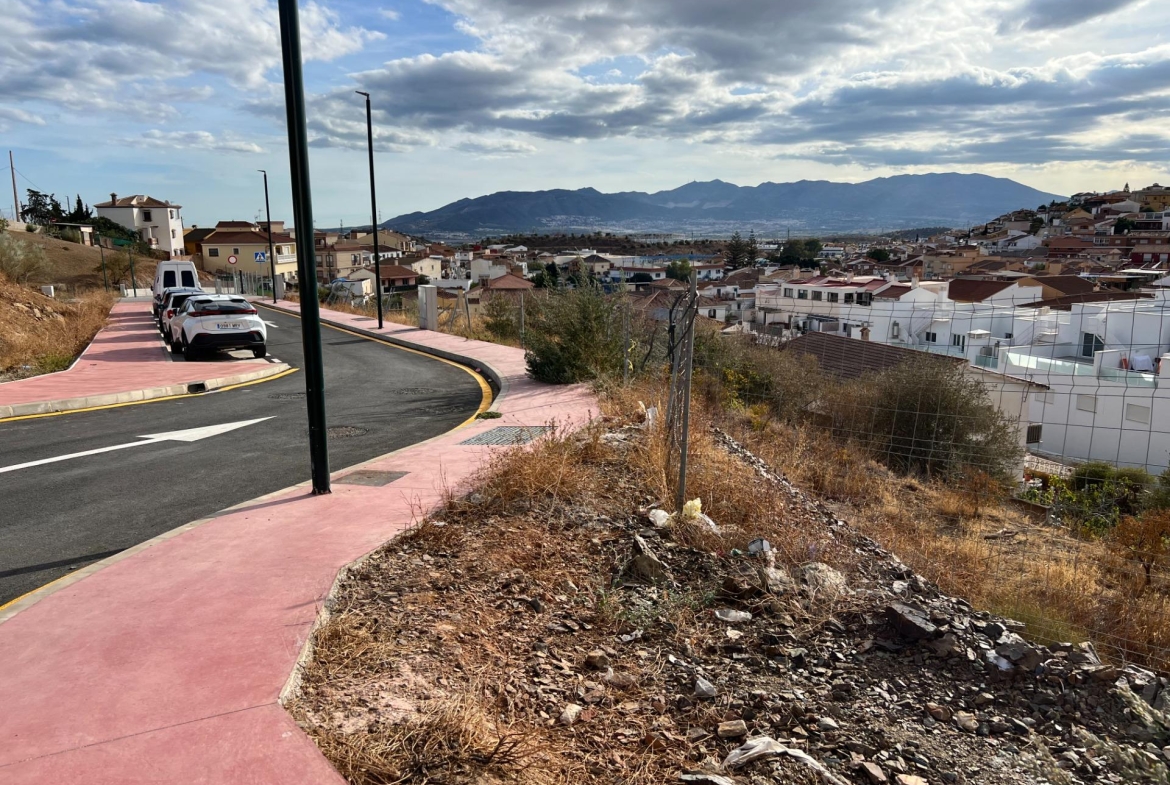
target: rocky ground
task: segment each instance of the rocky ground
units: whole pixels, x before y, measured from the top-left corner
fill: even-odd
[[[575,444],[583,492],[538,500],[498,499],[485,489],[375,554],[343,579],[290,710],[352,782],[484,782],[899,783],[1170,783],[1170,724],[1162,712],[1170,703],[1170,680],[1135,666],[1101,662],[1090,643],[1036,646],[1020,623],[979,612],[959,598],[949,597],[722,434],[711,435],[730,460],[727,479],[750,493],[779,493],[775,511],[787,528],[770,530],[774,543],[725,521],[661,513],[627,459],[645,437],[631,425]],[[496,467],[520,475],[525,466]]]

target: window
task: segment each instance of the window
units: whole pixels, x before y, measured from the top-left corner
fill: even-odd
[[[1040,399],[1043,404],[1048,405],[1052,405],[1056,403],[1056,397],[1054,393],[1049,392],[1041,394]]]
[[[240,251],[241,250],[237,247],[232,249],[232,254],[235,255],[239,255]]]
[[[815,289],[812,293],[812,300],[817,301],[821,301],[824,294],[820,291],[815,291]]]
[[[1096,408],[1097,400],[1096,396],[1088,395],[1076,395],[1076,408],[1078,411],[1091,412],[1095,412]]]
[[[1096,352],[1104,350],[1104,346],[1103,342],[1096,334],[1090,333],[1083,333],[1082,340],[1082,345],[1081,356],[1088,358],[1092,358]]]
[[[1009,339],[1009,340],[1013,338],[1013,333],[1011,332],[1005,332],[1004,337],[1005,339]]]
[[[171,270],[166,270],[163,275],[163,288],[171,288],[176,286],[176,280],[175,271]]]
[[[351,253],[350,258],[351,263],[357,262],[358,258],[356,254],[352,254]]]
[[[839,294],[835,292],[829,292],[828,295],[828,302],[835,303],[839,301]]]
[[[196,283],[194,273],[189,270],[183,270],[181,273],[182,286],[192,288],[196,288]]]
[[[169,211],[169,217],[173,220],[176,216],[175,212],[173,209]]]
[[[844,296],[844,304],[852,304],[854,301],[854,293],[846,293]]]
[[[142,220],[145,222],[150,222],[152,219],[152,211],[148,210],[143,210],[142,215]]]
[[[808,290],[804,289],[798,289],[797,292],[797,299],[808,299]]]
[[[1151,407],[1137,404],[1127,404],[1126,409],[1126,420],[1143,424],[1149,424],[1151,415]]]
[[[965,336],[961,334],[952,335],[952,345],[961,349],[965,349]]]
[[[713,319],[716,318],[716,310],[714,309],[709,309],[708,313],[708,317]]]
[[[930,343],[937,343],[937,334],[933,332],[926,332],[924,335],[925,342]]]
[[[792,288],[783,288],[783,296],[790,298],[794,297]]]
[[[1030,445],[1033,444],[1039,444],[1042,439],[1042,424],[1030,424],[1027,429],[1026,434],[1026,443]]]
[[[219,257],[219,248],[215,247],[208,248],[208,253],[209,257]]]
[[[171,235],[172,239],[176,239],[177,233],[175,229],[171,229]]]

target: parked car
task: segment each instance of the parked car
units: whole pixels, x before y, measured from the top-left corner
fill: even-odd
[[[170,344],[170,320],[189,297],[205,294],[202,289],[192,288],[173,288],[164,291],[163,299],[158,316],[158,326],[165,342]]]
[[[170,319],[171,349],[173,353],[185,353],[190,360],[199,352],[207,351],[249,349],[257,359],[266,356],[266,325],[249,302],[236,295],[204,295],[190,296]]]
[[[197,271],[193,263],[189,261],[161,261],[157,266],[152,287],[153,299],[152,310],[153,316],[157,321],[162,303],[164,291],[169,288],[198,288],[199,284]]]

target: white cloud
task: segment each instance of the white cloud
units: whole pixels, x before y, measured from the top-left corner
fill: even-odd
[[[164,131],[155,129],[143,133],[139,136],[120,139],[121,143],[138,147],[168,150],[198,150],[220,152],[255,154],[265,152],[264,148],[252,142],[242,140],[226,135],[218,137],[208,131]]]
[[[379,14],[384,18],[390,21],[397,21],[400,19],[401,15],[399,11],[389,8],[379,8]]]

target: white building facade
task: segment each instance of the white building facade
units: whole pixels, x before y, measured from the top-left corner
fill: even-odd
[[[93,205],[98,215],[136,232],[153,248],[167,252],[171,259],[183,255],[184,243],[184,233],[180,206],[141,194],[118,198],[117,193],[111,193],[111,200]]]

